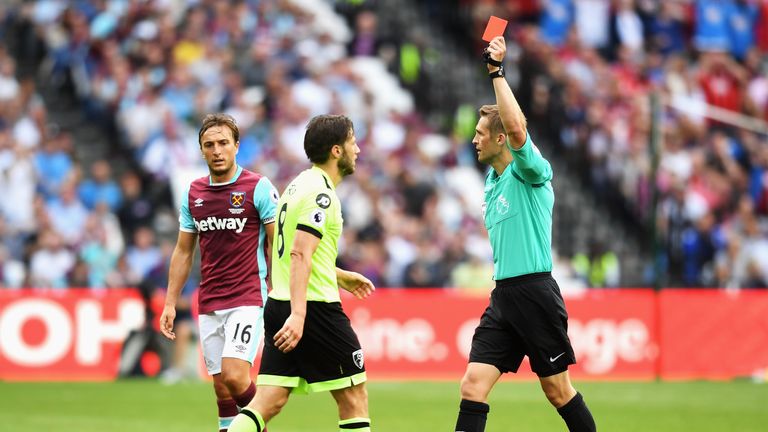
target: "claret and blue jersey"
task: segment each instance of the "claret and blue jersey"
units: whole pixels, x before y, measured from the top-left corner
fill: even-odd
[[[278,194],[269,179],[259,174],[238,167],[236,174],[229,183],[211,183],[209,175],[193,181],[182,201],[179,219],[181,231],[199,234],[202,279],[199,295],[200,313],[204,313],[241,306],[263,306],[268,290],[267,282],[268,266],[266,259],[266,234],[263,226],[274,222]]]

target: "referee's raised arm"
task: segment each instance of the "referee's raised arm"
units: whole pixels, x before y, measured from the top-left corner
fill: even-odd
[[[491,40],[487,49],[486,49],[489,61],[487,63],[489,73],[494,89],[500,117],[511,146],[516,150],[521,148],[524,144],[526,140],[526,133],[527,121],[505,77],[504,71],[502,63],[506,52],[506,45],[503,36],[498,36]]]

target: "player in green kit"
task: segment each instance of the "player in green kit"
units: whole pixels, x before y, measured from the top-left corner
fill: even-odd
[[[526,128],[526,120],[505,78],[502,63],[506,50],[504,38],[500,36],[491,40],[485,57],[498,104],[482,106],[473,142],[478,152],[478,160],[491,167],[485,179],[483,215],[493,251],[495,289],[473,337],[468,365],[461,383],[461,401],[455,432],[484,432],[488,409],[488,395],[502,373],[517,371],[526,354],[548,400],[557,410],[571,432],[591,432],[596,430],[595,422],[581,395],[572,387],[567,368],[576,361],[567,332],[567,313],[558,285],[552,277],[551,233],[554,196],[551,180],[553,176],[551,166],[534,145]]]
[[[360,274],[339,269],[335,265],[343,222],[340,203],[334,188],[344,177],[353,173],[359,148],[356,144],[352,122],[345,116],[324,115],[313,118],[308,124],[304,140],[305,151],[313,166],[299,174],[286,188],[277,204],[277,225],[272,254],[272,289],[264,310],[265,342],[257,383],[259,388],[254,399],[232,422],[228,432],[262,432],[269,420],[278,414],[292,393],[330,391],[339,407],[339,431],[370,432],[363,350],[340,303],[339,288],[343,288],[359,298],[365,298],[375,290],[372,282]]]

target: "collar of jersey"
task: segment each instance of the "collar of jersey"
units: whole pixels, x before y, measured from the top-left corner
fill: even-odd
[[[501,175],[498,175],[493,167],[490,168],[489,177],[490,181],[495,184],[496,183],[502,178],[506,176],[508,177],[510,175],[512,168],[513,162],[510,162],[504,170]]]
[[[213,183],[210,174],[209,177],[209,185],[212,186],[219,186],[226,185],[234,183],[238,179],[241,174],[243,169],[242,167],[238,165],[238,168],[235,174],[231,180],[226,182],[218,183]]]
[[[321,168],[315,165],[313,165],[311,169],[315,170],[321,174],[325,179],[327,184],[331,187],[331,189],[335,191],[335,185],[334,183],[326,172]]]

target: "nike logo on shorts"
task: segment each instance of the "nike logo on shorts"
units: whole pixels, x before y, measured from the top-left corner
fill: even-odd
[[[566,353],[564,352],[554,357],[550,357],[549,360],[550,362],[554,362],[563,355]]]

